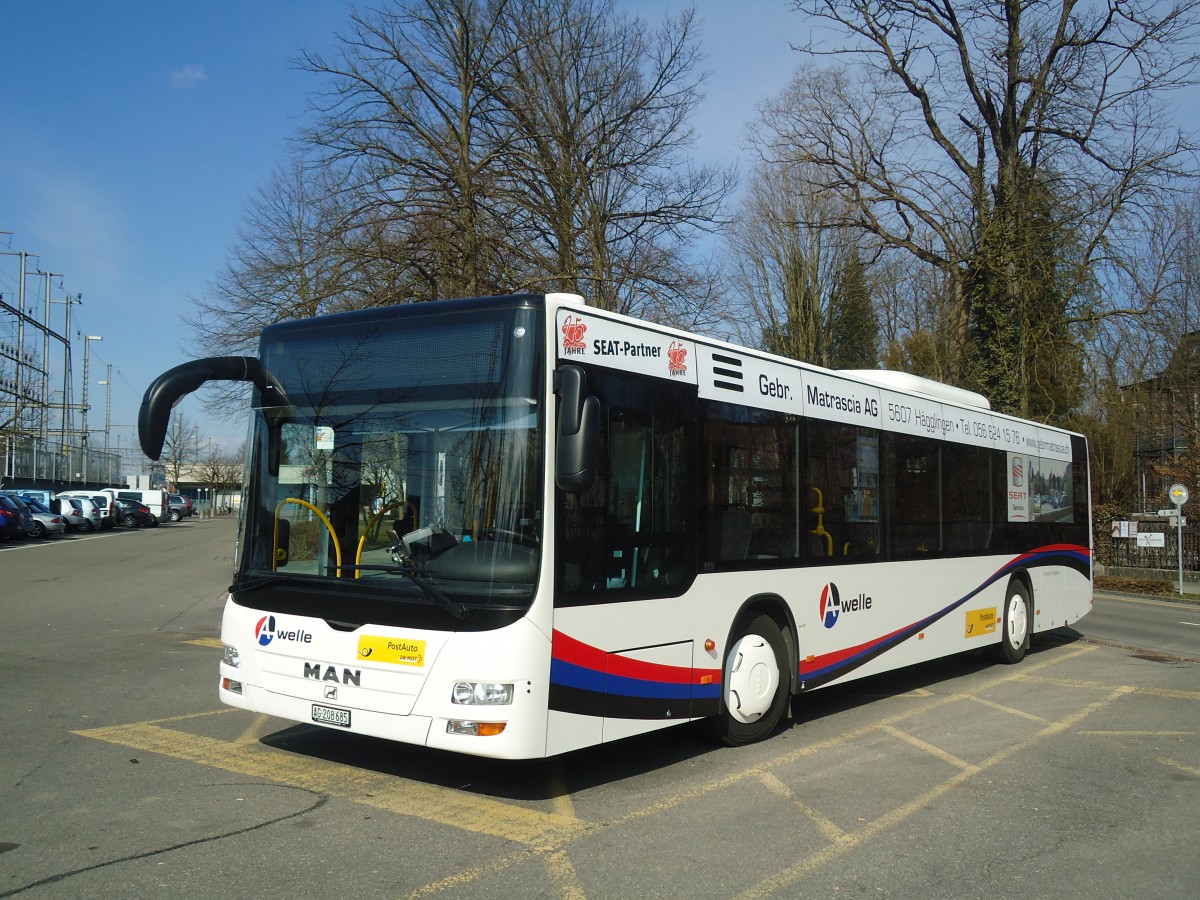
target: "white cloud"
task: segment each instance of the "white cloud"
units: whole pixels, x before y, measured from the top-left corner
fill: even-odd
[[[193,65],[186,65],[170,74],[171,87],[185,89],[208,79],[203,65]]]

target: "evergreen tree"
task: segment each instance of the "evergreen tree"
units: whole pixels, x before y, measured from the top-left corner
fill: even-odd
[[[875,312],[863,262],[858,252],[854,251],[845,258],[832,298],[828,339],[828,364],[831,368],[846,369],[870,369],[878,367],[878,322]]]

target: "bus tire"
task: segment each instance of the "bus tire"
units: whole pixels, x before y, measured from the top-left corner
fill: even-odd
[[[1024,658],[1030,647],[1032,624],[1030,612],[1031,608],[1028,590],[1021,579],[1012,579],[1008,585],[1001,626],[1001,638],[998,644],[989,648],[993,660],[1007,664],[1016,664]]]
[[[769,615],[757,614],[735,632],[737,636],[730,646],[724,665],[722,687],[722,709],[714,724],[716,737],[729,746],[738,746],[756,742],[771,734],[780,720],[789,698],[789,658],[784,638],[778,624]]]

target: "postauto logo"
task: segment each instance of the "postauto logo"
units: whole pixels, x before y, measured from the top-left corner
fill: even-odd
[[[872,607],[872,598],[862,593],[848,601],[842,602],[837,586],[831,582],[825,585],[821,592],[820,605],[820,618],[827,629],[832,629],[842,614],[868,610]]]

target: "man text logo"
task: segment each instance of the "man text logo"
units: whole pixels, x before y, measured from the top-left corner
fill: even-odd
[[[348,668],[343,668],[340,673],[335,667],[330,665],[323,667],[319,664],[306,663],[304,665],[304,678],[347,685],[361,686],[361,670],[352,670]]]

